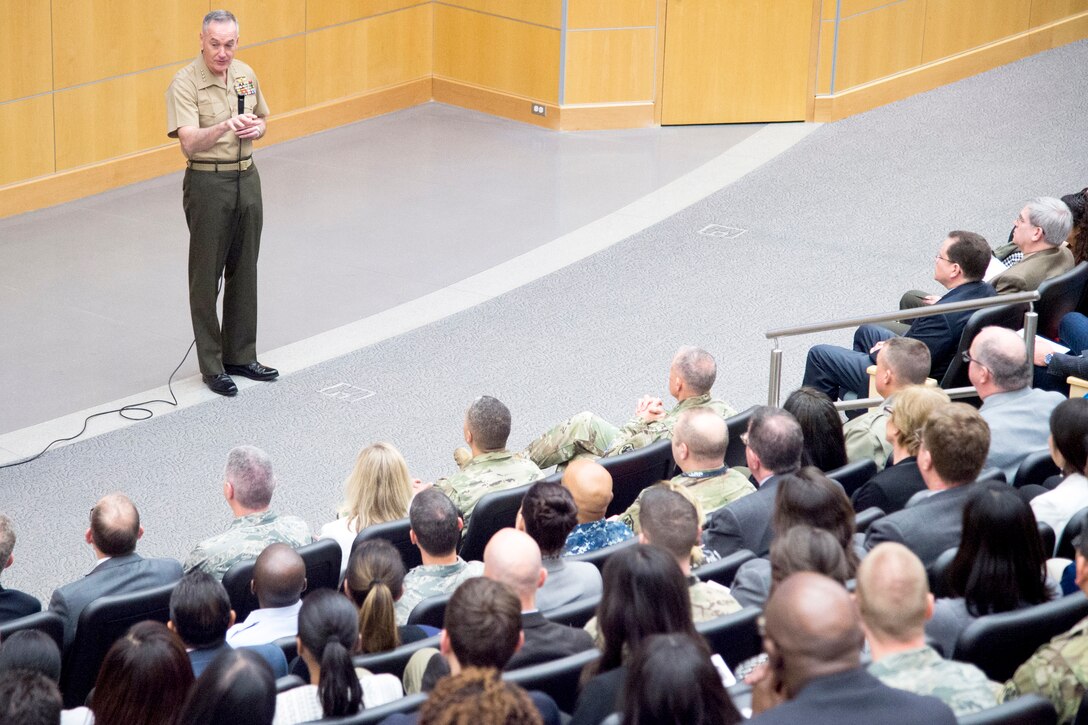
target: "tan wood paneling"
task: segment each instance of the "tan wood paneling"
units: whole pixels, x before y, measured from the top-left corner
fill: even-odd
[[[554,104],[558,102],[560,54],[560,31],[442,5],[435,4],[434,76]]]
[[[545,102],[546,115],[542,117],[531,113],[531,103],[522,97],[457,81],[435,77],[433,81],[433,97],[435,101],[470,109],[497,116],[555,130],[559,130],[560,109],[557,105]]]
[[[1079,13],[1088,11],[1088,0],[1032,0],[1029,24],[1032,28],[1062,19]]]
[[[820,32],[817,74],[817,94],[827,94],[831,92],[831,83],[834,60],[836,50],[835,45],[835,35],[836,25],[833,20],[820,20]]]
[[[245,45],[252,45],[300,33],[305,30],[306,3],[295,0],[231,0],[229,7],[238,19],[240,27],[240,44]]]
[[[1032,0],[928,0],[922,60],[926,63],[941,59],[1023,31],[1028,29],[1030,10]]]
[[[54,82],[57,89],[169,64],[196,56],[200,48],[199,38],[201,20],[208,11],[208,0],[179,0],[167,3],[151,2],[144,0],[52,0]]]
[[[542,25],[554,28],[560,28],[562,21],[562,0],[436,0],[436,4],[452,6]]]
[[[305,89],[306,77],[306,40],[303,35],[293,37],[252,47],[242,46],[237,55],[238,58],[252,67],[256,73],[273,115],[277,115],[302,108],[306,105]]]
[[[712,4],[695,0],[668,0],[662,115],[663,124],[719,123],[797,120],[804,119],[811,99],[810,72],[818,28],[819,0],[721,0]]]
[[[165,106],[165,92],[177,69],[167,68],[115,78],[54,93],[56,120],[56,164],[58,171],[175,142],[166,137]]]
[[[54,169],[53,128],[53,117],[52,98],[48,95],[40,95],[30,98],[0,105],[0,149],[4,150],[3,161],[0,165],[0,185],[52,173]]]
[[[567,29],[592,28],[619,28],[653,26],[657,24],[657,0],[568,0]]]
[[[871,11],[880,8],[886,8],[902,0],[841,0],[839,7],[839,18],[846,18],[856,14]]]
[[[921,60],[926,11],[926,0],[903,0],[876,10],[844,18],[840,22],[834,88],[836,92],[919,65]]]
[[[430,0],[305,0],[306,30],[312,30],[361,19],[430,2]],[[252,0],[257,3],[262,0]]]
[[[51,23],[49,3],[32,0],[0,0],[0,67],[6,70],[0,76],[0,102],[50,91],[52,87]]]
[[[652,100],[654,89],[654,67],[655,29],[596,30],[568,32],[566,50],[567,54],[564,104],[645,101]]]
[[[312,105],[428,76],[431,72],[432,26],[432,5],[424,5],[306,34],[306,104]]]
[[[598,106],[565,106],[560,109],[560,130],[567,131],[641,128],[653,126],[655,122],[653,105],[649,103],[639,104],[617,104]]]

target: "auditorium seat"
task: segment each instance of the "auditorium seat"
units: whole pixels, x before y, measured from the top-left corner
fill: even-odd
[[[855,517],[855,528],[858,533],[866,533],[873,523],[886,515],[882,509],[874,506],[866,509],[858,513]]]
[[[1044,521],[1037,522],[1040,539],[1045,557],[1050,558],[1056,547],[1056,536],[1052,527]]]
[[[5,641],[16,632],[26,630],[36,630],[47,634],[57,645],[59,651],[63,652],[63,639],[64,623],[62,618],[54,612],[46,610],[38,612],[0,624],[0,643]]]
[[[473,510],[467,531],[461,541],[459,554],[465,561],[482,561],[484,550],[488,542],[495,533],[504,528],[513,527],[524,496],[532,484],[527,484],[513,488],[491,492],[480,498]]]
[[[747,468],[746,446],[740,437],[747,432],[748,426],[756,406],[754,406],[726,420],[728,435],[728,445],[725,458],[726,464],[731,467],[742,466]]]
[[[1055,725],[1057,721],[1057,713],[1050,701],[1036,694],[1028,694],[988,709],[962,716],[957,718],[958,725]]]
[[[625,453],[599,459],[598,462],[609,471],[613,480],[613,498],[607,510],[607,516],[621,514],[635,501],[642,490],[662,480],[669,480],[674,476],[675,464],[673,459],[670,439],[663,439],[642,448]]]
[[[411,542],[409,533],[411,526],[408,518],[398,519],[398,520],[371,525],[363,529],[356,537],[352,545],[352,551],[364,541],[376,539],[386,539],[400,552],[406,571],[423,564],[419,549]]]
[[[980,472],[980,473],[976,480],[979,482],[996,482],[1008,484],[1009,483],[1005,474],[1004,471],[998,468],[987,468]]]
[[[638,540],[637,536],[633,536],[623,542],[582,554],[565,557],[563,558],[573,561],[579,561],[588,562],[594,564],[599,570],[603,570],[606,561],[611,555],[621,550],[638,544]]]
[[[439,629],[443,627],[445,609],[452,594],[441,594],[422,599],[410,612],[408,620],[408,625],[427,625]]]
[[[976,310],[972,313],[965,326],[957,349],[941,381],[941,387],[945,389],[971,386],[967,373],[968,365],[962,361],[962,353],[968,351],[974,338],[983,327],[994,325],[1018,331],[1023,328],[1024,315],[1028,310],[1028,303],[1010,303]]]
[[[716,561],[704,564],[692,570],[692,573],[702,581],[713,581],[726,587],[731,587],[737,571],[746,562],[756,558],[753,552],[742,549]]]
[[[927,569],[930,592],[937,598],[953,597],[949,583],[948,576],[952,562],[958,550],[957,546],[943,551]]]
[[[712,651],[720,655],[729,667],[735,671],[739,664],[762,653],[762,641],[757,622],[762,610],[757,607],[747,607],[737,612],[721,616],[695,624],[695,628],[707,641]]]
[[[1067,523],[1058,542],[1055,552],[1055,556],[1059,558],[1073,559],[1075,554],[1072,541],[1085,527],[1085,523],[1088,518],[1088,508],[1083,508],[1072,516]]]
[[[548,611],[543,614],[550,622],[581,628],[595,615],[600,602],[600,595],[587,597],[580,600]]]
[[[852,496],[854,492],[871,479],[878,473],[877,465],[872,459],[867,459],[851,462],[837,469],[824,473],[827,477],[839,483],[844,490],[848,498]]]
[[[328,588],[335,589],[339,587],[342,550],[338,542],[333,538],[317,540],[296,550],[305,562],[307,586],[302,595],[320,588]],[[254,609],[259,608],[259,602],[250,585],[252,580],[255,559],[237,562],[224,574],[222,583],[228,594],[238,622],[244,621]]]
[[[273,642],[284,654],[286,660],[289,664],[298,657],[297,642],[297,637],[293,636],[286,636],[278,639]]]
[[[393,714],[402,713],[408,714],[417,711],[427,699],[429,693],[416,693],[373,708],[365,708],[360,712],[354,715],[336,718],[325,718],[313,722],[327,725],[373,725],[381,722]]]
[[[1063,316],[1076,310],[1088,283],[1088,262],[1082,261],[1069,271],[1044,281],[1038,287],[1040,298],[1034,305],[1038,315],[1037,334],[1052,340],[1059,339],[1059,323]]]
[[[307,684],[299,675],[290,674],[275,679],[275,692],[279,694],[287,691]]]
[[[594,648],[552,661],[504,672],[503,679],[516,684],[529,691],[535,690],[544,692],[553,698],[561,711],[568,713],[572,713],[576,704],[579,690],[579,680],[583,668],[600,657],[600,652]]]
[[[1027,485],[1033,484],[1041,486],[1047,478],[1056,475],[1060,475],[1061,471],[1052,459],[1049,449],[1032,452],[1022,461],[1015,474],[1013,485],[1017,488],[1021,488]]]
[[[402,677],[406,665],[412,655],[419,650],[429,647],[438,649],[440,636],[436,635],[431,637],[406,644],[386,652],[357,655],[352,658],[354,667],[363,668],[375,674],[386,673]]]

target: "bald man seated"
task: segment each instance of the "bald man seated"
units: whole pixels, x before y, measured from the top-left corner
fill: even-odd
[[[858,570],[855,596],[873,661],[867,671],[889,686],[921,695],[935,696],[950,706],[957,717],[996,706],[996,683],[989,681],[984,673],[973,665],[945,659],[925,641],[925,622],[932,617],[935,599],[929,591],[926,571],[918,557],[901,544],[889,542],[876,546],[863,560]]]
[[[620,543],[634,537],[634,532],[625,524],[619,521],[605,519],[607,509],[613,497],[613,483],[611,475],[601,464],[589,459],[584,458],[572,460],[563,473],[562,486],[569,490],[577,508],[577,524],[567,537],[562,556],[571,556],[590,552]]]
[[[227,642],[232,648],[272,643],[283,637],[297,636],[298,613],[301,607],[301,596],[307,585],[305,563],[297,551],[285,544],[277,543],[268,546],[256,559],[250,586],[260,605],[258,609],[252,611],[243,622],[235,624],[228,629],[226,637]]]
[[[856,606],[843,586],[828,577],[811,572],[793,574],[779,584],[770,598],[764,611],[763,644],[769,660],[748,679],[753,685],[751,725],[793,725],[800,722],[809,725],[917,725],[953,725],[957,722],[950,708],[936,698],[917,695],[889,687],[867,672],[860,664],[860,653],[864,638]]]

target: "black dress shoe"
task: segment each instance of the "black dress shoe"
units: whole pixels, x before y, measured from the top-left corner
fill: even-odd
[[[203,382],[215,393],[225,396],[235,396],[238,390],[234,382],[229,375],[225,373],[221,373],[216,375],[203,375]]]
[[[223,366],[228,374],[245,377],[257,381],[271,381],[276,379],[279,374],[277,370],[263,365],[256,361],[243,365],[235,365],[227,364]]]

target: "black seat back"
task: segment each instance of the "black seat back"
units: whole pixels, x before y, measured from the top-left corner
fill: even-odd
[[[977,310],[970,316],[965,326],[957,349],[941,381],[941,387],[945,389],[970,386],[970,382],[967,376],[967,364],[962,361],[962,353],[968,350],[974,338],[983,327],[994,325],[1018,331],[1023,327],[1024,314],[1028,311],[1027,303],[1011,303]]]
[[[36,630],[47,634],[56,644],[59,651],[63,652],[64,621],[60,616],[51,611],[41,611],[0,624],[0,643],[5,641],[16,632],[26,630]]]
[[[296,550],[305,562],[307,585],[302,596],[321,588],[337,589],[339,584],[342,550],[337,540],[329,538],[317,540]],[[235,612],[237,621],[241,622],[255,609],[259,608],[257,597],[250,586],[253,576],[255,559],[237,562],[223,575],[223,584],[231,601],[232,608]]]
[[[866,533],[873,523],[886,515],[882,509],[874,506],[866,509],[858,513],[855,517],[855,528],[858,533]]]
[[[746,447],[740,437],[747,432],[749,422],[757,406],[754,406],[726,420],[728,435],[728,445],[725,457],[726,464],[731,467],[742,466],[747,466]]]
[[[1050,701],[1036,694],[1032,693],[981,711],[957,717],[958,725],[1055,725],[1057,721],[1057,714],[1053,705]]]
[[[927,572],[930,590],[933,595],[938,598],[953,596],[948,578],[951,565],[958,550],[957,546],[943,551],[927,568]]]
[[[409,714],[417,711],[428,698],[429,693],[416,693],[398,699],[380,706],[372,708],[366,708],[354,715],[337,718],[324,718],[313,722],[319,722],[325,725],[374,725],[395,714]]]
[[[763,646],[757,622],[762,610],[757,607],[746,607],[740,611],[695,624],[696,629],[707,641],[712,651],[720,655],[732,670],[742,662],[760,654]]]
[[[443,628],[445,610],[451,594],[440,594],[423,599],[414,607],[409,615],[408,624],[413,625],[425,625],[434,627],[439,629]]]
[[[303,686],[307,684],[299,675],[289,674],[284,676],[280,677],[275,680],[275,692],[279,694],[295,688]]]
[[[726,587],[731,587],[737,571],[746,562],[756,558],[753,552],[742,549],[716,561],[710,562],[702,565],[692,571],[701,581],[713,581]]]
[[[666,438],[644,447],[614,456],[599,459],[599,463],[609,471],[613,480],[613,498],[607,510],[607,516],[622,514],[637,498],[644,489],[662,480],[669,480],[674,476],[675,465],[672,455],[671,440]]]
[[[550,622],[581,628],[595,615],[600,602],[600,595],[585,597],[579,600],[545,612],[544,615]]]
[[[1056,545],[1056,536],[1052,527],[1044,521],[1038,521],[1037,526],[1044,554],[1047,558],[1051,557]]]
[[[1061,318],[1066,314],[1075,311],[1088,283],[1088,262],[1083,261],[1070,270],[1062,274],[1042,282],[1038,288],[1040,299],[1034,304],[1038,314],[1037,334],[1055,340],[1059,338],[1058,329]]]
[[[564,558],[573,561],[581,561],[591,563],[602,571],[605,563],[611,555],[621,550],[638,544],[638,539],[636,535],[630,538],[617,544],[581,554],[565,557]]]
[[[1067,523],[1059,539],[1055,552],[1055,556],[1061,558],[1074,559],[1075,553],[1072,540],[1084,530],[1086,522],[1088,522],[1088,506],[1073,515]]]
[[[1022,461],[1015,474],[1013,484],[1017,489],[1031,484],[1042,485],[1047,478],[1056,475],[1060,475],[1061,471],[1051,457],[1049,449],[1045,449],[1030,453]]]
[[[841,467],[825,474],[829,478],[839,483],[843,488],[848,498],[852,496],[854,492],[877,474],[877,465],[871,458],[848,463]]]
[[[387,652],[356,655],[353,659],[353,665],[357,668],[363,668],[375,674],[386,673],[402,677],[406,665],[409,660],[418,650],[430,647],[438,649],[440,636],[436,635],[431,637],[403,645]]]
[[[580,675],[584,667],[599,658],[600,652],[594,648],[579,653],[548,662],[504,672],[503,679],[517,684],[527,691],[535,690],[544,692],[553,698],[561,711],[569,713],[573,712],[577,699]]]
[[[482,561],[484,550],[491,537],[501,529],[514,526],[524,495],[532,484],[526,484],[520,486],[491,492],[480,498],[473,510],[467,531],[461,541],[460,556],[467,561]]]
[[[400,552],[406,571],[423,564],[419,548],[412,544],[409,533],[411,528],[409,519],[405,518],[394,521],[371,525],[365,528],[357,535],[352,547],[352,551],[364,541],[375,539],[386,539]]]

